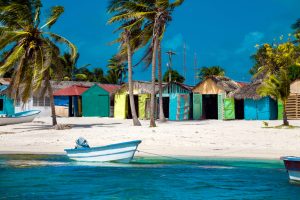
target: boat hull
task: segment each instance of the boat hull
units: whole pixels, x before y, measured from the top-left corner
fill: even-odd
[[[293,182],[300,183],[300,157],[286,156],[288,157],[282,157],[281,160],[283,160],[284,164],[289,176],[289,180]]]
[[[10,117],[0,117],[0,126],[3,125],[15,124],[24,123],[32,122],[35,118],[39,115],[40,111],[26,111],[24,112],[16,113],[14,116]]]
[[[137,141],[133,141],[115,144],[105,146],[88,148],[74,149],[65,149],[66,152],[69,158],[73,160],[87,162],[112,162],[112,161],[116,162],[129,163],[133,158],[138,146],[141,142],[140,140],[135,140]]]

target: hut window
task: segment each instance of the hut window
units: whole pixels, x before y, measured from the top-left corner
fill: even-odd
[[[38,106],[38,99],[35,97],[33,97],[33,106]]]
[[[49,97],[45,97],[45,102],[44,106],[48,106],[46,107],[50,106],[50,98]]]
[[[4,107],[4,103],[3,99],[0,99],[0,111],[3,111]]]

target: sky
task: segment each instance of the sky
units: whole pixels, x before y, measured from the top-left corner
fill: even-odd
[[[186,45],[186,84],[192,85],[198,81],[195,78],[195,54],[197,59],[197,63],[196,68],[218,65],[225,69],[226,76],[239,81],[250,81],[251,77],[248,70],[252,67],[253,61],[249,58],[256,50],[255,45],[273,41],[283,35],[287,37],[288,33],[292,33],[291,26],[300,16],[300,0],[225,0],[185,0],[182,6],[178,7],[173,13],[173,18],[168,27],[162,43],[163,52],[163,71],[166,71],[168,59],[166,51],[171,50],[177,53],[172,59],[173,66],[171,67],[183,75],[183,46]],[[106,11],[108,0],[89,0],[85,1],[73,0],[52,0],[50,1],[43,1],[44,10],[47,14],[50,11],[50,7],[57,5],[64,6],[65,11],[59,20],[52,28],[52,32],[60,34],[67,38],[77,46],[80,56],[78,63],[78,67],[82,66],[86,64],[91,64],[91,68],[100,67],[106,70],[107,62],[112,56],[118,52],[118,45],[111,45],[110,42],[117,38],[119,34],[113,33],[117,26],[106,24],[110,16]],[[142,64],[134,69],[134,80],[151,81],[151,69],[146,69]],[[133,55],[136,62],[143,53],[143,49]]]

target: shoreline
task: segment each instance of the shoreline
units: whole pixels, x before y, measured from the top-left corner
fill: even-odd
[[[91,146],[101,146],[110,144],[135,140],[143,140],[137,149],[142,152],[137,152],[135,156],[151,157],[155,154],[163,156],[176,157],[219,158],[233,158],[278,160],[283,156],[300,156],[300,131],[297,129],[270,129],[262,128],[262,121],[247,121],[243,120],[225,121],[213,120],[191,121],[169,121],[166,123],[157,122],[157,127],[153,128],[149,128],[149,121],[145,120],[141,120],[142,126],[138,127],[132,126],[132,120],[126,120],[110,118],[98,118],[94,117],[88,118],[58,118],[58,122],[62,124],[69,124],[73,128],[64,130],[57,130],[51,129],[51,117],[41,117],[30,123],[10,125],[1,127],[0,136],[0,154],[22,154],[51,155],[64,155],[64,149],[74,147],[75,141],[78,137],[82,137],[86,138]],[[268,121],[270,126],[281,124],[283,122],[275,120],[276,121]],[[300,121],[291,121],[291,125],[300,126]]]

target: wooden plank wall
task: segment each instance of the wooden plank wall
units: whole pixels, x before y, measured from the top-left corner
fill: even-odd
[[[300,119],[300,94],[291,94],[288,99],[286,107],[286,110],[288,119]]]

